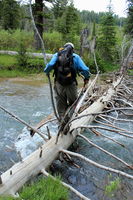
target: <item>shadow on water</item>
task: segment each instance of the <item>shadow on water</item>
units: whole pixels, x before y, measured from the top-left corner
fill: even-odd
[[[123,177],[98,168],[84,162],[74,157],[74,165],[65,161],[61,161],[57,160],[52,163],[51,170],[52,173],[61,173],[64,181],[68,183],[83,194],[92,200],[133,200],[133,181]],[[52,112],[49,89],[49,86],[43,83],[44,82],[34,81],[29,83],[26,81],[15,81],[5,80],[0,83],[0,104],[7,109],[31,125],[37,124],[39,121]],[[41,145],[43,141],[36,133],[35,136],[31,138],[27,129],[21,124],[2,111],[0,111],[0,117],[1,121],[0,128],[1,129],[0,134],[0,171],[3,172],[13,165],[13,161],[17,162],[20,158],[16,152],[16,150],[21,153],[22,158],[28,155]],[[84,135],[90,139],[94,143],[116,155],[130,164],[133,163],[132,139],[127,138],[115,133],[99,130],[103,133],[114,138],[125,145],[126,148],[120,146],[112,141],[100,136],[97,136],[88,131],[84,131]],[[70,148],[71,150],[81,154],[98,163],[116,169],[132,174],[132,171],[119,162],[84,141],[80,138],[77,138],[73,145]],[[133,130],[133,123],[123,123],[114,123],[122,128],[126,128],[131,131]],[[56,123],[52,123],[51,128],[53,134],[57,132],[57,127]],[[115,183],[115,180],[119,180],[118,185],[111,190],[111,184]],[[80,199],[71,193],[70,199],[75,200]],[[42,127],[41,131],[44,132],[46,127]],[[105,190],[110,187],[110,192]]]

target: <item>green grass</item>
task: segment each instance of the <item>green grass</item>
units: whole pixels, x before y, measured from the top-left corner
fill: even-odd
[[[119,71],[117,70],[121,67],[117,64],[115,64],[105,61],[101,60],[101,63],[100,63],[102,67],[103,72],[107,73],[110,72]]]
[[[40,72],[42,73],[43,72],[44,64],[44,60],[40,58],[28,58],[28,64],[23,70],[19,69],[18,64],[17,58],[16,56],[6,55],[0,55],[0,77],[3,78],[7,78],[20,77],[24,77],[28,75],[28,76],[34,74],[40,73]]]
[[[133,76],[133,69],[129,69],[128,71],[128,75],[129,75]]]
[[[6,55],[2,55],[1,53],[0,58],[0,67],[5,67],[5,68],[14,66],[18,63],[17,62],[16,56]]]
[[[110,196],[114,196],[114,192],[115,194],[116,190],[117,192],[120,187],[120,181],[119,177],[117,178],[115,178],[115,180],[109,182],[108,185],[105,186],[105,193],[106,195],[112,197]]]
[[[8,70],[4,69],[6,70],[0,70],[0,78],[10,78],[21,77],[25,77],[29,75],[25,72],[22,72],[18,70]]]
[[[19,198],[5,197],[0,197],[0,200],[23,200],[21,199],[28,200],[68,200],[68,195],[69,197],[68,190],[60,183],[60,179],[59,177],[55,180],[54,180],[50,177],[46,178],[42,178],[39,180],[35,182],[30,184],[31,185],[24,186],[20,193],[20,197]]]

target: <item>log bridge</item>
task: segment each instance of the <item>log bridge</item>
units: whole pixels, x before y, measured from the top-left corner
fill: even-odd
[[[58,157],[60,152],[73,156],[77,156],[79,158],[84,160],[90,164],[94,165],[102,169],[110,171],[118,174],[122,176],[126,176],[128,178],[133,179],[133,176],[124,172],[104,166],[93,161],[83,156],[67,150],[68,148],[74,141],[77,136],[84,138],[88,142],[93,145],[97,148],[100,148],[82,135],[81,136],[81,131],[89,125],[94,119],[98,115],[102,112],[104,108],[106,108],[108,103],[117,92],[117,88],[121,85],[121,82],[123,78],[122,76],[118,77],[117,80],[113,81],[112,85],[103,93],[103,95],[86,108],[82,110],[81,106],[86,95],[92,91],[95,85],[98,78],[98,74],[94,79],[89,85],[83,97],[79,102],[76,110],[69,124],[69,130],[67,135],[61,134],[60,135],[56,143],[57,136],[53,136],[48,140],[43,136],[43,139],[47,141],[38,149],[21,161],[12,166],[12,167],[1,175],[0,180],[0,195],[9,195],[16,196],[20,188],[30,179],[40,173],[44,174],[46,176],[48,175],[47,170],[53,161]],[[114,155],[101,148],[101,150],[108,154],[122,163],[131,169],[133,167],[127,163]],[[83,195],[69,185],[62,183],[67,187],[74,192],[81,198],[87,200],[88,198]],[[42,135],[37,129],[47,122],[44,119],[43,122],[39,123],[37,127],[29,127],[33,130],[38,134]],[[89,100],[94,97],[94,93],[89,99]],[[100,135],[97,130],[95,133]],[[90,125],[90,129],[93,130],[92,128]],[[118,143],[121,145],[123,144]],[[81,124],[81,126],[78,125]],[[131,109],[133,108],[128,108]]]

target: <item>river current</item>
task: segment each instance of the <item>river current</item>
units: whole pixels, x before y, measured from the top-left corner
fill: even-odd
[[[92,200],[133,200],[133,181],[98,168],[74,158],[75,165],[73,165],[66,162],[55,161],[52,166],[52,172],[61,173],[65,182],[70,184],[79,191]],[[27,82],[27,81],[2,80],[0,83],[0,105],[8,110],[31,125],[35,125],[52,112],[52,109],[50,97],[49,86],[37,80]],[[36,133],[34,137],[30,136],[29,132],[25,126],[0,109],[0,173],[4,172],[12,166],[14,162],[18,162],[21,158],[20,157],[24,158],[40,146],[42,145],[43,141]],[[119,134],[103,131],[101,132],[111,137],[124,144],[127,148],[124,148],[110,140],[109,139],[97,136],[86,130],[84,134],[96,144],[104,148],[129,163],[133,165],[133,140],[119,135]],[[133,175],[133,172],[114,159],[87,143],[81,139],[77,139],[71,148],[78,153],[80,153],[89,158],[99,163],[128,173]],[[110,192],[107,195],[105,191],[110,182],[119,179],[119,187]],[[125,122],[124,124],[119,122],[117,125],[124,128],[127,127],[128,130],[133,131],[133,122]],[[57,125],[53,122],[51,126],[51,133],[54,134],[57,132]],[[73,194],[72,193],[70,199],[75,200],[80,199]],[[40,130],[45,132],[45,126]]]

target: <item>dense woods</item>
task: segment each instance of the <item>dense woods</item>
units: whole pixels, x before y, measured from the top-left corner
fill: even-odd
[[[65,42],[70,41],[75,44],[75,51],[81,55],[84,59],[87,65],[91,67],[93,73],[95,73],[94,52],[95,51],[96,58],[100,71],[104,72],[107,68],[116,69],[120,63],[121,59],[126,52],[127,40],[128,42],[132,39],[133,33],[133,0],[127,0],[127,18],[117,16],[112,9],[112,1],[108,2],[107,12],[102,12],[96,13],[93,11],[88,11],[86,10],[80,11],[75,8],[73,1],[67,0],[36,0],[32,5],[32,10],[35,21],[36,26],[44,42],[45,48],[46,53],[53,53],[58,50],[58,48],[64,44]],[[37,51],[41,52],[41,43],[39,38],[32,24],[31,15],[29,8],[30,1],[26,0],[17,1],[15,0],[2,0],[0,3],[0,50],[14,50],[19,52],[23,51],[22,56],[28,51],[33,52]],[[122,49],[122,43],[125,46]]]

